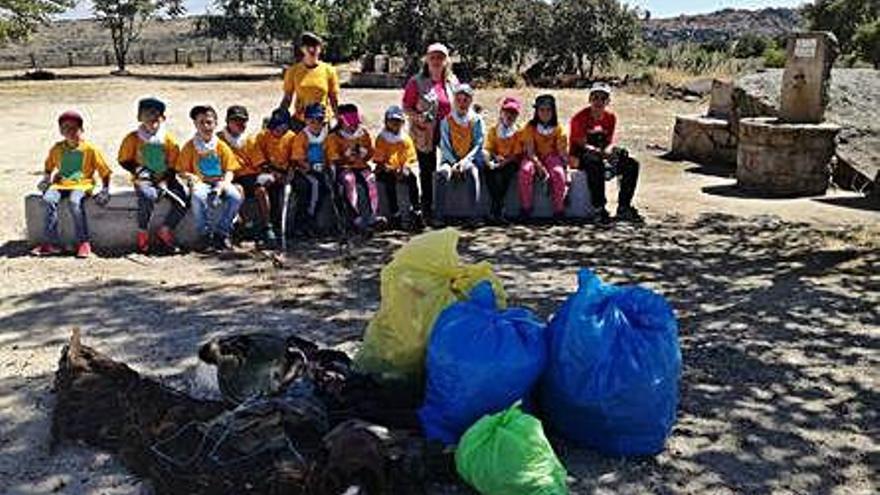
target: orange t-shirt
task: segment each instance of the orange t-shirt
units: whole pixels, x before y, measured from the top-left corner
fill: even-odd
[[[529,125],[524,130],[524,137],[523,141],[527,150],[533,151],[539,158],[543,158],[553,154],[567,155],[567,139],[566,134],[562,126],[558,125],[548,134],[544,134],[538,131],[537,126]]]
[[[291,131],[287,131],[282,136],[277,137],[268,129],[263,129],[256,137],[257,146],[269,165],[273,168],[281,170],[286,170],[290,168],[292,149],[296,134]]]
[[[345,136],[340,130],[329,135],[327,139],[327,157],[330,162],[338,165],[344,168],[363,169],[369,167],[368,162],[372,157],[373,153],[373,148],[371,136],[365,129],[361,128],[353,136]],[[347,150],[352,150],[357,146],[359,153],[350,157],[345,156]],[[365,149],[365,153],[359,151]]]
[[[259,147],[255,136],[249,136],[241,140],[237,148],[228,138],[224,132],[219,132],[218,136],[234,153],[239,164],[239,168],[235,172],[235,177],[240,177],[259,174],[266,162],[266,159]]]
[[[407,134],[403,134],[399,140],[390,140],[385,137],[383,132],[378,135],[375,141],[373,157],[373,161],[377,164],[385,165],[389,170],[399,170],[405,167],[414,167],[417,163],[417,151],[413,139]]]
[[[181,150],[178,160],[177,171],[183,173],[190,173],[198,176],[201,180],[212,181],[220,180],[226,172],[234,172],[240,168],[239,163],[231,148],[223,140],[217,139],[214,149],[201,153],[197,150],[193,140],[188,141]]]
[[[491,127],[486,138],[486,149],[491,155],[506,159],[518,155],[522,153],[522,129],[517,129],[512,136],[505,138],[500,137],[497,132],[499,127],[497,125]]]

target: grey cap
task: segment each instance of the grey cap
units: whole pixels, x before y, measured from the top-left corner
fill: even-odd
[[[386,111],[384,116],[385,120],[401,120],[401,121],[405,120],[405,114],[401,107],[397,105],[394,105],[389,107]]]
[[[608,84],[602,83],[595,83],[591,88],[589,94],[591,98],[594,93],[605,93],[610,98],[612,94],[612,89]]]

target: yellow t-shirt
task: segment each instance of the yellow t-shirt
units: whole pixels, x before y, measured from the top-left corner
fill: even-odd
[[[134,161],[140,166],[147,167],[155,174],[161,176],[167,171],[175,169],[179,154],[179,146],[174,136],[166,131],[163,143],[154,145],[143,141],[138,137],[137,131],[131,131],[123,140],[118,153],[118,160],[120,164]]]
[[[296,135],[292,131],[288,131],[280,137],[276,137],[269,129],[264,129],[257,134],[256,140],[257,145],[263,155],[268,161],[271,167],[276,169],[283,170],[289,169],[291,160],[292,146]]]
[[[215,148],[204,153],[199,153],[192,138],[184,146],[181,150],[177,166],[177,172],[194,174],[202,180],[209,181],[221,180],[226,172],[234,172],[240,168],[239,163],[232,149],[224,142],[218,139]]]
[[[473,143],[473,122],[469,121],[466,125],[461,125],[453,118],[450,115],[447,119],[450,131],[450,139],[453,150],[457,158],[461,159],[467,155],[471,150]]]
[[[102,152],[94,145],[86,141],[81,141],[76,147],[72,147],[65,141],[58,141],[50,150],[44,164],[44,172],[49,173],[57,171],[56,182],[50,187],[61,190],[76,190],[91,191],[95,185],[94,176],[96,172],[103,179],[109,178],[111,171]]]
[[[340,90],[339,78],[335,69],[332,65],[320,61],[317,66],[310,68],[303,63],[299,62],[288,68],[285,72],[283,89],[286,94],[295,94],[295,107],[294,116],[303,121],[304,110],[309,104],[320,103],[325,107],[328,119],[333,116],[329,103],[329,95],[339,96]]]
[[[384,164],[388,169],[395,170],[399,170],[406,166],[413,168],[417,163],[417,154],[415,145],[413,139],[408,134],[404,134],[401,140],[392,142],[384,138],[383,133],[380,133],[376,139],[374,148],[373,161],[377,164]]]
[[[486,138],[486,149],[491,155],[506,159],[518,155],[522,153],[522,129],[518,129],[513,135],[507,138],[502,138],[497,135],[497,125],[491,127]]]
[[[567,137],[562,125],[557,125],[550,134],[545,135],[539,132],[536,126],[528,125],[523,131],[523,142],[528,149],[529,145],[539,158],[544,158],[550,155],[555,154],[567,155]]]
[[[360,136],[347,138],[339,132],[334,132],[328,136],[326,146],[328,161],[344,168],[361,169],[368,168],[368,161],[372,158],[373,152],[372,138],[365,129],[360,129]],[[356,146],[366,150],[366,156],[357,155],[350,159],[345,156],[345,151]]]
[[[240,177],[262,173],[262,168],[266,161],[265,157],[257,144],[255,136],[247,136],[242,142],[240,147],[235,147],[227,138],[225,133],[221,132],[217,135],[233,152],[238,162],[239,167],[235,172],[235,177]]]

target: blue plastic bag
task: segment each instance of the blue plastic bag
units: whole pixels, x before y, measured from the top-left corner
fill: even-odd
[[[540,384],[540,404],[549,430],[579,447],[591,448],[606,454],[627,456],[652,455],[661,451],[675,421],[681,363],[677,325],[672,309],[663,297],[647,289],[635,286],[616,286],[603,284],[589,269],[579,272],[579,288],[553,317],[548,328],[549,362]]]
[[[527,395],[537,382],[546,364],[547,355],[546,326],[528,310],[520,308],[498,309],[491,283],[483,280],[471,290],[470,299],[452,304],[441,313],[434,325],[428,345],[426,362],[427,378],[425,401],[418,413],[426,438],[442,441],[446,445],[455,444],[466,430],[483,416],[504,410]]]

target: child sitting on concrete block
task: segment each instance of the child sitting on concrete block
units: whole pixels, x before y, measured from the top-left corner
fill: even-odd
[[[173,231],[186,214],[188,197],[187,192],[177,179],[174,171],[179,153],[179,147],[175,138],[165,127],[165,103],[155,98],[145,98],[139,101],[137,115],[139,126],[124,138],[118,153],[118,163],[131,174],[138,202],[138,217],[137,250],[142,253],[147,253],[150,248],[149,225],[155,205],[163,197],[168,197],[172,206],[156,235],[163,248],[167,250],[175,250]]]
[[[265,190],[271,227],[266,230],[265,238],[267,245],[276,244],[283,234],[282,223],[284,204],[284,193],[285,187],[291,179],[289,175],[292,167],[292,150],[295,133],[290,130],[291,116],[288,110],[281,108],[277,108],[272,113],[267,122],[265,127],[257,136],[257,144],[266,161],[262,171],[257,177],[257,190]]]
[[[548,182],[552,201],[554,218],[562,218],[565,214],[565,198],[567,191],[567,178],[568,144],[565,130],[558,120],[555,98],[551,94],[537,96],[534,106],[535,110],[533,118],[523,131],[523,138],[525,153],[519,172],[519,195],[522,208],[521,215],[524,220],[531,218],[533,202],[533,188],[535,176]]]
[[[497,224],[504,223],[503,210],[506,194],[511,182],[518,172],[523,155],[522,138],[522,133],[516,122],[523,106],[518,99],[513,97],[507,97],[502,102],[498,124],[488,130],[486,150],[489,158],[485,171],[485,176],[491,199],[490,210],[490,221]]]
[[[297,203],[295,224],[298,235],[313,236],[318,232],[317,214],[331,193],[328,164],[327,142],[328,130],[325,121],[325,110],[322,104],[316,103],[306,106],[305,113],[306,127],[296,135],[293,142],[291,157],[295,168],[294,185],[296,192]]]
[[[483,146],[485,134],[483,120],[472,106],[474,91],[469,84],[459,84],[454,91],[454,102],[452,112],[440,122],[440,138],[441,164],[437,170],[436,193],[435,197],[437,214],[435,219],[437,224],[442,224],[446,215],[446,189],[451,181],[466,181],[469,188],[469,199],[475,208],[479,205],[481,192],[480,183],[480,170],[485,162]]]
[[[62,198],[67,197],[74,224],[77,245],[75,254],[79,258],[85,258],[91,255],[88,227],[83,205],[84,198],[93,192],[95,185],[94,175],[100,176],[103,187],[95,197],[96,203],[105,204],[109,201],[109,186],[111,171],[102,152],[94,145],[83,139],[83,118],[78,112],[68,111],[60,115],[58,122],[60,132],[64,139],[53,145],[45,162],[44,175],[38,187],[43,194],[42,198],[46,208],[45,231],[46,241],[32,250],[33,254],[40,256],[58,254],[62,252],[59,226],[58,206]]]
[[[210,106],[197,105],[191,109],[190,116],[196,129],[194,137],[187,142],[181,150],[177,167],[178,172],[186,179],[192,192],[192,205],[198,231],[202,238],[203,246],[223,251],[233,249],[230,237],[233,223],[243,200],[240,190],[232,184],[234,173],[240,166],[233,152],[215,133],[218,121],[216,111]]]
[[[393,105],[386,110],[384,120],[384,128],[376,137],[373,156],[376,176],[385,188],[391,217],[390,219],[392,227],[400,227],[402,218],[397,195],[397,184],[402,182],[406,186],[413,218],[409,219],[413,226],[418,227],[421,223],[421,210],[417,170],[418,162],[417,151],[413,140],[409,134],[404,131],[405,113],[399,106]]]
[[[353,104],[344,104],[339,106],[338,127],[329,136],[327,140],[328,159],[334,168],[339,187],[351,215],[355,229],[363,230],[385,222],[384,217],[379,216],[378,208],[379,200],[375,177],[369,163],[373,155],[373,144],[370,134],[362,124],[358,108]],[[365,189],[368,195],[370,211],[360,211],[358,185]]]

